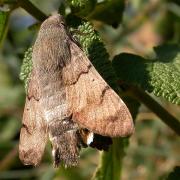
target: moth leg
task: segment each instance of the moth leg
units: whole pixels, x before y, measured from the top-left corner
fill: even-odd
[[[79,129],[77,132],[80,142],[80,146],[85,147],[86,147],[92,143],[94,139],[94,133],[90,131],[87,129],[82,128],[84,129]]]
[[[108,151],[109,147],[112,143],[112,139],[111,138],[106,136],[102,136],[98,134],[92,133],[94,132],[87,130],[89,129],[80,129],[78,132],[79,137],[81,144],[82,147],[87,147],[89,146],[93,148],[98,148],[96,149],[101,150]]]
[[[108,151],[110,145],[112,145],[112,143],[113,143],[111,138],[106,136],[102,136],[98,134],[94,134],[94,138],[92,144],[91,142],[89,146],[93,148],[95,148],[99,150],[101,150]]]

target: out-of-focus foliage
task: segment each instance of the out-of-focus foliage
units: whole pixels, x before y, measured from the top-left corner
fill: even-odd
[[[76,179],[80,180],[89,179],[93,176],[94,179],[116,179],[121,173],[121,179],[125,180],[128,179],[178,179],[179,175],[179,154],[179,140],[176,134],[159,120],[151,111],[147,109],[137,101],[135,97],[131,97],[123,86],[117,86],[124,83],[129,85],[137,86],[144,91],[153,92],[157,101],[168,111],[178,118],[180,118],[179,107],[171,103],[179,104],[180,92],[179,70],[180,70],[179,46],[180,34],[180,16],[179,12],[180,6],[179,2],[176,0],[171,1],[167,0],[136,0],[132,1],[114,0],[91,1],[83,0],[70,0],[64,1],[58,0],[52,1],[46,0],[42,1],[34,0],[31,1],[35,6],[47,15],[54,11],[58,10],[66,16],[68,24],[71,30],[76,30],[74,34],[89,57],[99,72],[114,89],[120,93],[129,108],[136,123],[136,133],[129,139],[115,139],[114,144],[108,153],[101,153],[101,160],[97,161],[99,156],[97,151],[90,148],[82,150],[79,166],[68,169],[63,168],[55,169],[52,166],[50,145],[47,146],[44,158],[40,166],[35,168],[23,166],[18,157],[18,151],[19,131],[21,126],[21,122],[25,97],[24,85],[19,79],[19,74],[21,69],[20,76],[27,86],[29,72],[31,71],[31,48],[27,51],[28,47],[32,47],[39,26],[35,26],[36,20],[43,19],[37,11],[28,11],[27,1],[25,0],[0,0],[0,41],[1,45],[0,54],[0,179],[41,179],[45,180],[58,179]],[[29,13],[17,7],[19,4],[26,9]],[[82,18],[80,21],[74,21],[73,16],[78,16],[77,19]],[[93,25],[98,32],[94,32]],[[113,63],[109,61],[111,56]],[[24,56],[23,66],[21,65]],[[34,18],[29,15],[33,14]],[[77,28],[80,33],[76,32]],[[105,48],[107,48],[109,55]]]
[[[7,25],[9,14],[9,12],[8,11],[4,11],[0,9],[0,42],[4,41],[3,40],[3,36],[4,38],[6,34]]]

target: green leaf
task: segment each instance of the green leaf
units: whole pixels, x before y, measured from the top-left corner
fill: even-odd
[[[83,17],[87,15],[91,12],[92,12],[96,4],[96,0],[68,0],[68,2],[70,6],[73,13],[75,14]]]
[[[86,0],[68,0],[68,2],[71,8],[73,14],[74,14],[81,17],[85,17],[89,20],[90,19],[101,21],[105,23],[114,26],[112,27],[117,27],[121,21],[122,19],[123,12],[125,7],[125,2],[122,0],[106,0],[102,1],[99,3],[97,3],[97,0],[90,0],[92,1]],[[110,17],[112,18],[109,18]]]
[[[180,105],[180,47],[176,45],[165,45],[154,48],[156,55],[156,59],[146,59],[136,55],[125,53],[120,54],[114,57],[113,62],[113,66],[119,78],[119,80],[140,87],[149,92],[153,92],[156,96],[160,96],[164,98],[168,101],[174,104]]]
[[[117,75],[118,76],[120,81],[139,86],[140,87],[146,90],[151,91],[152,91],[152,88],[148,80],[149,80],[150,77],[148,76],[149,72],[149,69],[148,62],[143,58],[139,56],[131,54],[126,53],[122,53],[114,57],[112,63]],[[153,68],[151,67],[149,68],[151,69]],[[151,73],[151,70],[150,71]]]
[[[6,34],[8,21],[9,13],[9,11],[5,10],[7,11],[5,11],[1,9],[0,10],[0,46]]]
[[[125,7],[125,3],[124,0],[105,0],[102,2],[97,4],[94,10],[88,17],[88,18],[93,19],[104,22],[105,23],[114,26],[112,27],[117,27],[121,21],[122,19],[123,12]]]
[[[33,50],[31,46],[25,53],[24,55],[23,62],[21,67],[20,76],[19,74],[20,79],[24,82],[25,86],[25,89],[27,93],[28,82],[30,77],[30,75],[32,68],[32,50]]]

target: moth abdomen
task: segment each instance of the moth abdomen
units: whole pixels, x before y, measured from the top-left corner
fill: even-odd
[[[55,120],[49,123],[49,136],[52,146],[53,150],[52,151],[52,155],[54,159],[54,166],[57,167],[61,161],[64,165],[69,166],[73,166],[77,165],[79,156],[79,142],[77,134],[78,125],[71,120],[71,116],[68,118],[63,119],[65,120]]]

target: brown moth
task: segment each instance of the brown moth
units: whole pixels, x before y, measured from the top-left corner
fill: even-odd
[[[120,98],[103,79],[91,63],[83,51],[73,39],[68,31],[62,16],[57,14],[50,17],[42,23],[39,33],[34,45],[32,57],[33,67],[30,77],[23,118],[21,131],[20,135],[19,154],[21,161],[26,165],[38,165],[42,158],[48,138],[52,145],[52,155],[54,160],[54,164],[57,168],[60,162],[68,166],[76,165],[78,161],[80,147],[90,145],[99,149],[107,149],[107,145],[112,143],[110,137],[123,137],[131,135],[134,130],[133,121],[128,109],[124,103]],[[104,147],[103,143],[108,143]]]

